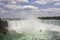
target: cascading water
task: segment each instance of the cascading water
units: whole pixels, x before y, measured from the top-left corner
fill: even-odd
[[[11,40],[57,40],[57,35],[56,34],[60,34],[58,32],[60,32],[60,27],[59,27],[60,26],[55,23],[56,21],[59,21],[59,20],[41,20],[41,19],[37,19],[37,18],[30,18],[25,20],[10,20],[8,21],[8,29],[11,34],[10,37],[9,37]],[[17,33],[15,34],[15,33]],[[13,34],[14,33],[14,34]],[[13,36],[13,37],[12,36]],[[11,38],[12,37],[12,38]]]
[[[33,18],[33,19],[26,19],[26,20],[12,20],[12,21],[8,21],[9,26],[8,26],[9,32],[10,30],[16,31],[18,34],[20,32],[40,31],[40,28],[41,30],[45,30],[48,29],[48,28],[55,31],[59,31],[60,28],[59,26],[57,26],[57,24],[56,24],[59,20],[38,20],[39,19]],[[57,21],[57,22],[56,21]],[[56,23],[55,22],[56,22]],[[55,24],[55,25],[54,24]],[[55,30],[54,29],[55,29]]]
[[[48,20],[38,19],[34,17],[29,17],[31,18],[28,18],[24,20],[7,20],[8,24],[8,32],[9,30],[8,34],[7,34],[0,36],[0,39],[3,40],[58,40],[59,37],[58,37],[60,33],[59,34],[60,30],[60,26],[59,28],[60,24],[59,26],[60,22],[60,20]]]

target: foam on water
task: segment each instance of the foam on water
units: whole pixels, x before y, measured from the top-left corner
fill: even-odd
[[[13,33],[11,34],[4,35],[4,37],[0,38],[1,39],[5,38],[3,39],[5,40],[57,40],[57,35],[56,34],[60,35],[59,34],[59,33],[55,31],[60,31],[60,27],[56,25],[51,24],[47,24],[42,22],[44,20],[38,19],[37,18],[33,16],[34,17],[30,17],[24,20],[9,20],[8,23],[8,29],[10,33]],[[47,31],[46,32],[46,30],[47,30]],[[52,31],[51,32],[51,30],[52,30]],[[42,32],[41,33],[41,31],[42,31]],[[8,38],[9,39],[7,39],[7,38]]]
[[[25,19],[27,20],[16,20],[8,21],[9,26],[8,29],[11,33],[11,30],[13,30],[17,32],[17,33],[24,32],[37,32],[41,30],[45,30],[48,29],[56,31],[60,31],[60,27],[55,25],[42,23],[41,20],[40,20],[35,17],[31,17],[29,18]]]

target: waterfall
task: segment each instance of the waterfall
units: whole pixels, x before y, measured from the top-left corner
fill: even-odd
[[[11,20],[13,21],[8,21],[8,30],[11,32],[16,31],[17,32],[21,31],[22,27],[22,23],[19,19],[19,21]]]
[[[49,29],[51,30],[58,31],[60,30],[60,27],[56,25],[55,26],[54,23],[57,24],[55,23],[56,21],[57,20],[44,20],[39,19],[35,18],[29,18],[31,19],[19,20],[14,20],[8,21],[8,29],[10,32],[13,31],[11,32],[16,31],[17,33],[24,32],[32,32],[30,31],[34,32],[32,31],[37,31]],[[57,22],[58,21],[59,21],[58,19]]]
[[[55,40],[60,39],[56,37],[60,37],[56,35],[59,35],[60,29],[60,24],[59,26],[60,21],[58,20],[48,20],[38,19],[34,17],[32,18],[28,18],[24,20],[8,20],[8,29],[11,34],[8,34],[4,36],[4,40],[51,40],[53,40],[51,39]],[[8,38],[9,39],[7,39],[7,38]]]

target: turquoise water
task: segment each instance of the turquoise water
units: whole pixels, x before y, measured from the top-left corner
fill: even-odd
[[[0,35],[0,40],[17,40],[23,36],[22,34],[18,33],[12,33],[14,34],[10,34]]]
[[[57,40],[59,38],[57,36],[58,32],[50,31],[44,31],[46,32],[42,32],[30,33],[16,33],[3,35],[0,36],[0,40]]]
[[[43,20],[40,22],[48,24],[52,24],[55,25],[60,26],[60,20]]]
[[[34,32],[29,32],[17,33],[13,32],[15,33],[11,34],[0,35],[0,40],[58,40],[58,38],[59,32],[50,30],[44,30],[46,31]],[[59,23],[60,25],[60,20],[41,20],[41,23],[48,24],[50,24],[60,26]],[[32,20],[31,19],[31,21],[32,21]],[[35,24],[35,21],[34,22]],[[28,23],[28,22],[27,21],[27,23]]]

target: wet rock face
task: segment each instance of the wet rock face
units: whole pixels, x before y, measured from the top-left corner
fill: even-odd
[[[7,21],[2,21],[0,18],[0,35],[3,34],[7,34],[8,30],[7,29],[8,25]]]

